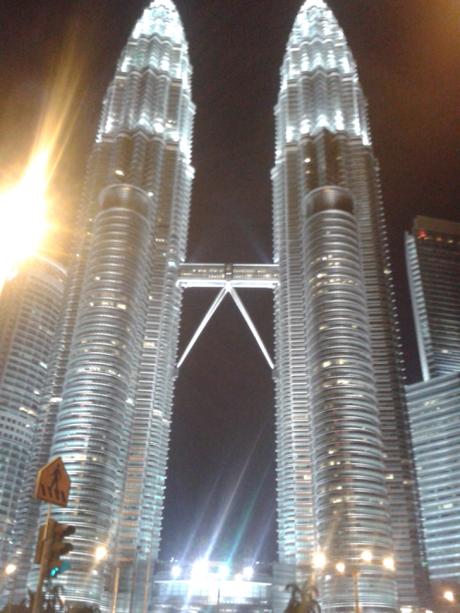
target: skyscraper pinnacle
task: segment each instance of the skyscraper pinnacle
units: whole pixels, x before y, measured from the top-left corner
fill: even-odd
[[[149,36],[156,34],[169,39],[176,43],[183,42],[185,38],[184,31],[178,11],[172,0],[154,0],[145,9],[141,17],[138,21],[133,32],[133,37],[138,38],[142,36]]]
[[[360,86],[356,65],[341,28],[332,12],[323,0],[307,0],[302,6],[296,18],[288,42],[281,72],[281,88],[280,105],[284,105],[290,96],[289,90],[293,90],[302,78],[304,85],[299,91],[300,103],[298,107],[299,121],[294,121],[292,112],[288,113],[289,120],[283,131],[277,133],[277,145],[293,142],[324,128],[332,132],[344,132],[359,137],[364,145],[369,145],[370,141],[367,120],[367,105]],[[351,104],[342,104],[345,99]]]
[[[302,5],[301,10],[310,8],[314,7],[323,8],[328,8],[326,2],[323,0],[305,0],[304,4]]]
[[[334,34],[342,38],[344,37],[332,11],[324,0],[306,0],[301,7],[294,22],[292,31],[289,39],[289,43],[300,35],[304,38],[306,37],[312,39],[316,37],[319,39],[330,35],[333,28]]]

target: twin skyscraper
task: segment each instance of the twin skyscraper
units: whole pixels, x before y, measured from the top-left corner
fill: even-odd
[[[354,610],[353,584],[357,580],[362,610],[389,613],[416,602],[417,551],[411,470],[401,372],[401,354],[377,162],[372,151],[366,106],[355,63],[341,29],[324,0],[306,0],[296,17],[283,62],[276,114],[275,160],[272,172],[273,192],[274,261],[266,270],[274,291],[275,355],[272,363],[275,392],[277,478],[278,584],[305,580],[315,560],[322,559],[328,567],[316,576],[325,612]],[[40,410],[34,462],[37,468],[53,456],[61,456],[72,479],[69,507],[55,511],[56,520],[77,526],[70,570],[61,576],[68,600],[98,604],[104,611],[147,612],[155,560],[159,550],[178,347],[182,294],[194,271],[201,271],[194,284],[217,285],[206,267],[185,262],[194,166],[192,162],[193,105],[191,89],[192,73],[184,30],[172,0],[156,0],[147,7],[128,40],[105,98],[101,120],[89,162],[78,216],[74,254],[68,273],[63,309]],[[26,497],[16,521],[18,538],[38,523],[37,505]],[[260,267],[256,264],[245,267],[245,287],[258,287]],[[94,567],[94,552],[100,544],[108,548],[105,572]],[[237,300],[237,282],[224,265],[223,286]],[[22,560],[28,562],[31,555],[30,539],[24,539]],[[348,569],[341,574],[334,571],[339,561]],[[363,563],[363,552],[373,554]]]

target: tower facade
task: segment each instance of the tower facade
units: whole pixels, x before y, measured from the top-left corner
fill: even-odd
[[[65,270],[56,263],[44,257],[37,256],[27,261],[16,277],[4,285],[0,299],[0,460],[2,465],[0,492],[0,564],[3,569],[7,563],[18,563],[18,515],[20,508],[18,501],[31,458],[31,446],[39,414],[40,401],[54,344],[57,320],[61,310],[66,276]]]
[[[179,264],[185,257],[192,178],[191,147],[194,107],[191,97],[191,71],[187,44],[179,16],[171,0],[155,0],[144,11],[125,46],[105,98],[98,132],[88,165],[77,226],[80,230],[70,271],[59,341],[44,403],[37,465],[57,455],[63,458],[72,482],[68,508],[55,511],[55,519],[77,526],[70,570],[60,578],[69,600],[98,604],[104,608],[115,601],[116,611],[142,611],[148,599],[153,563],[158,552],[164,496],[181,298],[181,290],[176,284]],[[101,544],[107,548],[108,558],[95,567],[95,549]]]
[[[423,377],[425,381],[437,376],[460,372],[460,289],[457,281],[460,275],[460,224],[448,221],[418,216],[414,221],[412,232],[406,234],[406,259],[410,291]]]
[[[458,493],[460,485],[460,371],[406,386],[407,399],[420,510],[421,530],[421,546],[432,589],[432,595],[436,599],[443,586],[450,586],[456,589],[460,581],[460,509],[458,503]]]
[[[460,292],[458,281],[460,270],[460,224],[443,220],[418,216],[414,221],[412,232],[406,235],[406,261],[423,381],[406,386],[407,402],[420,510],[422,550],[431,585],[434,609],[444,586],[456,586],[460,580],[460,545],[458,537],[460,526],[460,513],[456,498],[460,485],[460,468],[458,464],[460,376]]]
[[[415,543],[411,530],[411,473],[407,448],[400,363],[400,350],[377,163],[371,148],[365,97],[359,83],[357,68],[341,29],[324,0],[306,0],[298,14],[291,33],[281,71],[281,85],[276,110],[276,154],[272,175],[274,199],[274,258],[279,267],[279,284],[275,292],[275,305],[278,515],[279,560],[300,581],[319,550],[333,563],[341,561],[359,577],[362,605],[392,611],[400,604],[416,603],[413,550]],[[308,216],[308,199],[313,190],[330,185],[349,189],[351,202],[348,221],[344,212],[325,205],[322,215]],[[332,584],[324,588],[326,612],[353,605],[343,599],[348,590],[338,588],[340,579],[332,575]],[[385,555],[395,556],[397,588],[381,566]],[[365,549],[373,550],[373,563],[361,565],[360,554]],[[322,238],[319,242],[311,230],[314,224]]]

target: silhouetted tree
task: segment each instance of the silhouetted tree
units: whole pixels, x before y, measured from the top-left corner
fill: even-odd
[[[284,613],[321,613],[321,608],[317,599],[318,593],[316,587],[310,586],[307,581],[301,589],[296,583],[288,584],[285,589],[291,592],[291,597]]]

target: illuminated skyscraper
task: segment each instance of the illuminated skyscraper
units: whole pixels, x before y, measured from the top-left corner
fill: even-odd
[[[406,257],[410,290],[423,377],[425,381],[436,376],[460,372],[460,287],[458,281],[460,274],[460,224],[452,222],[419,216],[415,218],[412,234],[406,234]]]
[[[105,98],[99,129],[89,161],[77,228],[82,229],[71,268],[61,332],[44,407],[38,463],[46,462],[49,456],[62,456],[72,481],[69,508],[54,511],[56,519],[77,526],[70,569],[62,578],[67,598],[107,606],[115,593],[117,611],[141,611],[149,596],[146,576],[153,574],[153,563],[158,551],[163,507],[181,295],[177,286],[178,266],[185,256],[192,179],[191,146],[194,107],[191,97],[191,72],[187,44],[179,16],[171,0],[155,0],[145,9],[126,45]],[[108,547],[108,559],[95,570],[95,549],[99,544]]]
[[[407,266],[423,381],[406,387],[408,409],[420,508],[422,547],[434,597],[442,584],[460,580],[460,510],[458,502],[460,487],[460,289],[458,280],[460,273],[460,224],[443,220],[417,216],[414,222],[412,233],[406,235],[406,250]]]
[[[24,476],[29,467],[31,446],[36,425],[43,386],[45,381],[54,341],[57,320],[61,309],[66,275],[64,268],[47,258],[37,256],[27,261],[15,278],[5,284],[0,299],[0,509],[0,568],[4,568],[6,562],[17,562],[16,547],[18,540],[17,518],[20,510],[18,499],[23,487]]]
[[[371,148],[366,103],[359,81],[357,68],[340,26],[323,0],[306,0],[297,16],[281,70],[281,84],[276,111],[276,151],[273,171],[275,263],[279,264],[279,285],[275,291],[278,521],[279,556],[286,578],[290,572],[300,581],[318,548],[332,561],[343,560],[349,570],[358,568],[362,606],[371,610],[392,611],[400,604],[415,604],[415,590],[411,504],[411,474],[406,446],[399,342],[377,162]],[[351,576],[339,579],[329,573],[331,580],[321,584],[325,611],[353,609]],[[384,555],[395,555],[397,590],[382,566]],[[331,185],[349,189],[344,207],[334,188],[312,194],[312,190]],[[375,556],[371,564],[361,564],[360,552],[371,548]]]
[[[418,493],[420,505],[422,548],[429,577],[435,592],[441,582],[460,582],[460,507],[457,501],[460,489],[460,372],[435,377],[430,380],[408,385],[406,389]]]

